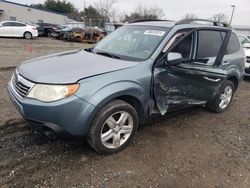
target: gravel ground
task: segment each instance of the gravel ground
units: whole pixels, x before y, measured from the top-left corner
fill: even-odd
[[[30,131],[26,123],[14,108],[8,98],[6,89],[7,83],[16,65],[26,59],[61,51],[83,48],[87,46],[79,43],[70,43],[44,38],[27,41],[22,39],[6,39],[0,38],[0,155],[0,187],[110,187],[213,187],[217,188],[240,187],[250,188],[250,105],[247,101],[250,97],[250,79],[243,81],[237,93],[231,107],[227,112],[220,114],[211,113],[202,108],[193,108],[159,118],[154,119],[146,124],[141,126],[132,144],[125,150],[117,154],[106,156],[100,156],[91,149],[88,144],[79,139],[61,139],[54,142],[41,134]]]

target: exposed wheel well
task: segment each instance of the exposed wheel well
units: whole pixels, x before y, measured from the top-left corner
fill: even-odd
[[[233,82],[236,90],[238,87],[238,79],[234,76],[230,76],[232,77],[228,77],[227,80],[229,80]]]
[[[126,102],[132,106],[134,107],[137,112],[139,119],[140,121],[143,117],[143,107],[140,101],[136,98],[132,96],[127,95],[123,96],[122,96],[115,98],[118,99],[122,100]]]

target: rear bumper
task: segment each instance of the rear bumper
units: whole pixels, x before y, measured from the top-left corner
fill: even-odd
[[[76,96],[72,96],[59,101],[48,103],[41,102],[37,100],[26,98],[22,99],[15,95],[11,86],[11,81],[8,85],[8,90],[9,96],[11,100],[16,108],[24,118],[30,122],[33,126],[42,130],[47,128],[51,129],[58,134],[69,134],[75,136],[83,136],[87,135],[89,127],[91,123],[92,119],[92,114],[95,108],[93,105]]]
[[[32,31],[32,37],[38,37],[39,34],[37,29],[37,31],[34,31],[36,30]]]

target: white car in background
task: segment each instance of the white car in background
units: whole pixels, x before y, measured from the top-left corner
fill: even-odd
[[[4,22],[0,22],[0,37],[20,37],[28,39],[30,39],[38,36],[38,31],[36,26],[22,22],[16,21],[2,21]]]
[[[243,48],[245,52],[246,57],[245,72],[245,76],[250,77],[250,43],[245,43],[244,45],[243,43]]]
[[[246,57],[245,72],[245,76],[250,77],[250,41],[247,37],[239,35],[238,37],[240,42],[241,43],[243,48],[245,52]]]

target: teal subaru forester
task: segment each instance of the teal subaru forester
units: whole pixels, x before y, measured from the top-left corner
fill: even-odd
[[[229,25],[207,20],[193,19],[176,22],[170,21],[141,21],[125,25],[110,34],[93,48],[56,54],[35,59],[21,63],[16,69],[8,86],[9,95],[15,106],[25,119],[36,129],[42,131],[48,136],[53,138],[59,134],[65,133],[77,136],[86,137],[90,145],[98,152],[104,154],[113,153],[121,150],[127,146],[135,134],[139,123],[145,122],[153,114],[164,115],[172,109],[194,105],[204,106],[215,112],[222,112],[228,109],[237,88],[244,75],[245,61],[244,52],[235,33]]]

